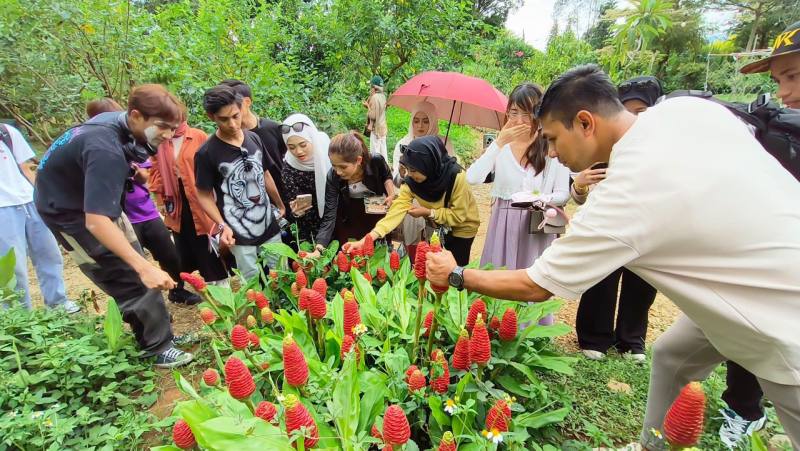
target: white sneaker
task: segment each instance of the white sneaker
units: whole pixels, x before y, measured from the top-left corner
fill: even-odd
[[[70,300],[66,300],[60,307],[61,307],[69,314],[73,314],[77,313],[81,311],[81,307],[77,304],[74,302]]]
[[[745,419],[729,408],[724,408],[719,410],[722,415],[723,423],[720,428],[719,433],[720,439],[729,449],[733,449],[747,437],[764,427],[767,419],[766,414],[757,420],[752,421]]]
[[[647,359],[646,355],[642,353],[637,353],[627,352],[622,354],[622,357],[625,359],[634,361],[638,363],[646,363]]]
[[[601,360],[605,358],[605,353],[593,350],[584,349],[582,352],[585,357],[590,360]]]

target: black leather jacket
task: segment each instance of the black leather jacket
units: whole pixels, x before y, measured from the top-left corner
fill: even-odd
[[[324,212],[320,229],[316,238],[319,245],[327,246],[331,241],[337,221],[337,217],[345,223],[348,218],[348,212],[351,207],[351,201],[348,191],[348,183],[337,175],[333,168],[327,174]],[[390,168],[384,158],[378,154],[371,154],[370,161],[366,164],[364,177],[362,181],[366,187],[377,195],[387,195],[384,183],[392,180]],[[362,204],[357,208],[363,208]]]

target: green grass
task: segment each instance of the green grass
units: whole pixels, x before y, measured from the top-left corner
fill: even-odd
[[[649,355],[648,366],[625,360],[615,353],[609,353],[608,357],[600,362],[581,358],[574,366],[576,375],[571,377],[550,373],[543,375],[543,380],[554,390],[573,400],[572,410],[563,423],[559,425],[558,432],[566,439],[578,440],[593,447],[614,445],[621,446],[638,440],[645,411],[649,379]],[[718,431],[721,424],[719,411],[722,407],[721,395],[725,388],[725,366],[720,366],[703,384],[707,399],[705,430],[698,448],[705,450],[725,450],[718,437]],[[767,414],[769,419],[766,431],[762,436],[766,442],[770,436],[784,433],[772,407],[767,407]],[[610,380],[626,383],[631,387],[630,393],[614,392],[607,386]]]

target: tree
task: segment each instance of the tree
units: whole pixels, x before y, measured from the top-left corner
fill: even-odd
[[[647,50],[648,45],[656,38],[664,33],[672,26],[673,4],[670,0],[630,0],[631,7],[621,10],[613,10],[608,13],[609,19],[623,19],[622,23],[613,26],[615,44],[620,52]]]
[[[721,1],[715,2],[714,6],[732,8],[737,12],[738,23],[733,28],[732,33],[736,35],[736,43],[747,51],[770,46],[774,38],[789,25],[798,20],[798,11],[800,11],[800,0],[784,0],[773,3],[763,2],[760,14],[748,7],[754,6],[741,1],[737,2]],[[738,6],[731,3],[743,3]],[[756,9],[760,5],[755,5]]]
[[[614,0],[603,3],[597,15],[597,19],[584,35],[584,40],[594,48],[599,49],[605,46],[612,36],[612,30],[613,22],[605,15],[610,11],[616,8],[616,3]]]
[[[502,27],[506,20],[510,12],[522,6],[525,0],[474,0],[473,8],[477,16],[481,18],[488,24],[498,27]]]

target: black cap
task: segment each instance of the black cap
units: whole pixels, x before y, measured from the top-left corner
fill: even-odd
[[[746,74],[764,72],[769,71],[771,61],[775,58],[782,55],[800,53],[800,20],[791,25],[775,38],[772,52],[770,56],[746,65],[740,69],[740,72]]]
[[[645,103],[649,107],[655,105],[657,99],[663,95],[663,89],[660,82],[656,77],[648,76],[643,76],[630,79],[620,84],[618,88],[619,98],[622,103],[630,100],[637,99]]]

